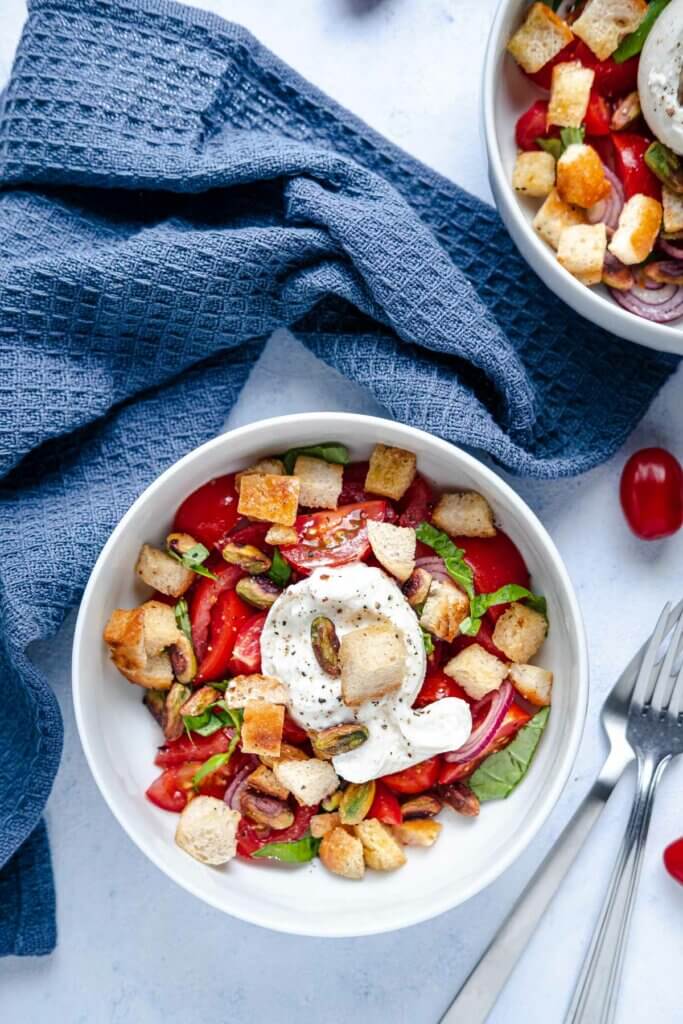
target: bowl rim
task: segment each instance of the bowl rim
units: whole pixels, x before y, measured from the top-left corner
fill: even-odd
[[[495,94],[499,64],[505,57],[504,25],[512,8],[523,4],[524,0],[500,0],[489,34],[484,58],[482,93],[484,134],[491,188],[498,211],[513,241],[530,267],[556,295],[582,316],[618,337],[643,346],[679,355],[683,355],[683,318],[678,327],[655,323],[636,316],[601,294],[583,285],[563,268],[554,257],[552,250],[537,236],[526,218],[503,165],[495,124]]]
[[[397,930],[429,920],[462,904],[492,883],[528,848],[556,805],[568,780],[577,755],[587,714],[589,669],[585,627],[574,588],[563,560],[552,539],[534,512],[506,481],[468,452],[425,431],[395,421],[362,414],[335,412],[309,412],[275,417],[255,422],[225,432],[187,453],[151,482],[134,501],[113,530],[96,560],[80,603],[72,647],[72,695],[78,733],[88,765],[102,797],[119,824],[142,853],[171,880],[199,899],[224,913],[271,930],[304,936],[336,938],[365,936]],[[402,435],[407,443],[416,436],[433,446],[447,459],[455,455],[462,465],[480,478],[490,494],[504,496],[513,508],[513,515],[522,519],[535,534],[555,573],[564,598],[569,635],[573,637],[578,655],[573,680],[576,690],[575,709],[564,755],[547,789],[535,805],[535,821],[518,830],[502,857],[453,900],[444,899],[438,906],[401,914],[396,906],[395,920],[387,924],[374,924],[370,917],[364,926],[351,929],[335,926],[331,919],[326,927],[308,925],[303,914],[298,920],[294,914],[287,926],[268,920],[268,911],[256,906],[253,913],[229,911],[203,890],[157,857],[152,843],[147,841],[143,830],[128,822],[109,795],[110,786],[99,767],[97,753],[84,725],[84,680],[79,673],[79,655],[91,598],[102,583],[101,578],[110,554],[139,508],[152,498],[170,477],[180,474],[191,464],[202,460],[206,453],[229,443],[233,440],[303,422],[323,431],[350,422],[366,426],[370,438],[374,429],[390,430],[396,440]]]

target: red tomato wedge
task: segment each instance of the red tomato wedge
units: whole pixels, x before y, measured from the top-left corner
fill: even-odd
[[[283,740],[287,743],[300,746],[306,743],[309,737],[306,731],[295,722],[286,711],[283,726]]]
[[[379,780],[376,784],[374,800],[368,812],[367,817],[376,819],[387,825],[397,825],[402,823],[403,817],[401,807],[397,798],[391,790]]]
[[[512,704],[505,716],[496,734],[488,746],[479,756],[468,762],[461,764],[444,762],[438,777],[439,784],[445,784],[468,777],[486,757],[504,748],[514,737],[517,733],[531,719],[532,715],[516,704]]]
[[[242,674],[259,673],[261,669],[261,656],[260,639],[267,616],[267,612],[259,612],[247,619],[240,628],[236,638],[228,671],[235,675]]]
[[[218,566],[212,570],[217,577],[216,581],[202,577],[194,584],[189,601],[189,615],[191,624],[193,644],[196,656],[201,661],[206,653],[213,610],[220,595],[226,591],[234,590],[236,583],[244,574],[242,570],[235,566],[224,564]]]
[[[212,680],[220,680],[229,672],[231,659],[237,636],[242,626],[252,615],[252,609],[244,603],[234,591],[224,591],[218,598],[211,617],[210,636],[205,655],[201,661],[196,675],[193,681],[196,685]]]
[[[638,450],[627,461],[622,472],[620,487],[620,497],[623,511],[628,524],[635,535],[644,540],[660,539],[676,533],[683,523],[683,471],[679,462],[671,453],[662,448],[653,447]]]
[[[229,744],[229,736],[227,732],[221,729],[209,736],[204,737],[194,733],[182,735],[178,740],[169,741],[158,749],[155,759],[155,764],[161,767],[167,767],[176,766],[191,761],[202,762],[217,754],[227,752]]]
[[[234,526],[237,519],[238,496],[236,491],[234,474],[229,474],[210,481],[199,488],[187,497],[177,510],[174,522],[174,530],[188,533],[206,546],[210,548],[227,532]]]
[[[439,668],[428,670],[425,680],[413,706],[417,708],[422,708],[438,700],[448,697],[456,697],[471,703],[470,699],[460,685],[446,674]]]
[[[529,588],[530,578],[524,559],[516,546],[504,532],[498,530],[495,536],[490,538],[478,538],[456,537],[453,542],[465,552],[464,558],[473,570],[476,593],[491,593],[508,584],[516,584]],[[507,605],[498,605],[490,609],[488,613],[494,621],[505,611]]]
[[[237,834],[237,853],[243,857],[250,858],[253,853],[269,843],[276,842],[293,842],[303,837],[309,829],[311,819],[318,811],[318,805],[310,807],[306,806],[297,808],[293,824],[288,829],[282,830],[262,829],[243,817],[238,825]]]
[[[293,568],[305,575],[320,567],[335,567],[362,560],[369,551],[367,520],[384,521],[388,505],[383,499],[344,506],[336,510],[299,516],[294,524],[299,536],[299,544],[281,547],[281,554]]]
[[[405,527],[416,527],[423,521],[428,520],[434,501],[434,493],[430,484],[418,473],[399,504],[399,525]]]
[[[645,153],[649,146],[651,140],[632,132],[617,132],[611,134],[615,158],[615,170],[623,186],[626,200],[637,194],[643,194],[661,201],[662,195],[661,183],[650,169],[645,162]]]
[[[202,761],[187,761],[182,764],[168,768],[147,788],[146,795],[149,800],[161,809],[177,813],[183,810],[193,789],[192,780],[202,765]],[[199,792],[203,795],[223,799],[227,786],[228,774],[220,769],[203,779],[199,786]]]
[[[594,71],[594,87],[597,92],[609,98],[624,96],[637,88],[639,56],[635,56],[619,64],[611,57],[601,62],[583,41],[575,41],[575,49],[573,59],[578,60],[586,67]]]
[[[584,121],[587,136],[595,137],[600,136],[606,136],[610,134],[610,125],[611,115],[609,107],[605,99],[596,91],[592,89]]]
[[[537,100],[519,118],[516,124],[515,133],[516,142],[520,149],[527,151],[534,151],[540,148],[537,143],[537,138],[559,138],[559,128],[554,126],[547,128],[548,102],[544,100]]]
[[[398,772],[383,777],[381,781],[394,792],[405,794],[419,794],[432,788],[438,780],[441,763],[440,757],[436,756]]]

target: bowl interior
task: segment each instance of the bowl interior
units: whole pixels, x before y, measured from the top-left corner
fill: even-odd
[[[83,598],[74,643],[73,676],[75,709],[81,738],[93,774],[112,811],[135,842],[171,878],[212,905],[238,917],[279,930],[316,935],[358,935],[393,929],[429,918],[462,902],[496,878],[530,841],[556,801],[570,771],[584,720],[587,692],[583,629],[571,586],[553,544],[532,513],[504,482],[459,449],[413,429],[368,417],[334,414],[311,414],[263,422],[222,436],[190,454],[156,481],[129,510],[102,551]],[[408,866],[387,876],[369,871],[361,885],[330,875],[317,863],[298,868],[246,864],[236,860],[219,869],[202,866],[177,849],[173,839],[177,817],[153,807],[143,793],[158,773],[152,758],[162,739],[159,728],[141,704],[141,689],[125,681],[110,663],[100,636],[113,607],[132,607],[149,595],[131,571],[142,541],[160,542],[168,531],[176,507],[189,492],[213,476],[244,467],[258,457],[299,444],[332,439],[348,444],[354,459],[366,457],[378,440],[415,450],[420,470],[440,486],[481,490],[493,504],[499,524],[520,547],[531,570],[534,588],[547,596],[552,627],[541,659],[555,674],[553,713],[528,777],[508,800],[485,805],[478,821],[461,818],[447,810],[441,815],[445,832],[432,850],[410,850]]]

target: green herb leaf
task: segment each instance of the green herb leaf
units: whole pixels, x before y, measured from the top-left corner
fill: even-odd
[[[199,716],[184,716],[183,721],[187,730],[202,736],[210,736],[228,724],[227,717],[224,712],[214,712],[208,710]]]
[[[457,584],[458,583],[471,599],[475,596],[472,570],[464,559],[464,551],[455,545],[448,535],[423,521],[417,528],[416,533],[417,539],[433,549],[443,560],[447,571]]]
[[[564,151],[561,140],[557,138],[537,138],[535,141],[540,148],[549,153],[554,157],[557,162]]]
[[[288,863],[302,863],[310,861],[317,856],[321,840],[307,835],[298,840],[290,842],[276,842],[270,843],[253,852],[251,857],[258,858],[273,858]]]
[[[234,738],[227,752],[214,755],[204,762],[192,778],[192,784],[194,788],[198,788],[200,784],[206,777],[225,765],[229,762],[232,753],[234,749],[233,744]]]
[[[460,625],[459,630],[460,633],[471,636],[476,636],[480,630],[481,624],[481,619],[474,617],[474,618],[470,615],[463,620]]]
[[[508,584],[491,593],[476,595],[471,601],[471,615],[480,619],[489,608],[498,605],[522,600],[526,600],[530,607],[546,616],[546,603],[545,598],[534,594],[525,587],[515,584]]]
[[[573,144],[581,144],[584,142],[585,134],[585,128],[583,125],[579,127],[566,127],[561,130],[560,135],[563,148],[564,150]]]
[[[279,548],[274,547],[271,568],[267,575],[278,587],[285,587],[288,583],[291,577],[291,568],[280,553]]]
[[[186,637],[191,644],[192,642],[192,633],[187,601],[182,597],[176,604],[174,610],[176,622],[180,630]]]
[[[672,191],[679,195],[683,194],[683,170],[679,157],[661,142],[653,142],[645,152],[644,160],[649,169]]]
[[[217,579],[216,575],[204,567],[202,563],[209,557],[210,552],[203,544],[198,543],[181,555],[168,548],[167,553],[186,568],[201,576],[215,580]]]
[[[425,650],[427,656],[433,654],[434,650],[434,645],[433,641],[432,636],[428,631],[421,627],[423,642]]]
[[[650,0],[647,11],[635,31],[626,36],[612,55],[612,59],[617,63],[622,63],[641,52],[646,39],[659,16],[671,0]]]
[[[324,442],[319,444],[303,447],[292,448],[281,456],[287,474],[292,474],[296,460],[299,455],[306,455],[318,458],[333,464],[347,465],[349,461],[348,449],[342,444],[335,442]]]
[[[549,716],[550,709],[546,707],[539,711],[517,735],[507,747],[487,757],[468,780],[468,785],[481,802],[501,798],[506,798],[523,778],[531,763]]]

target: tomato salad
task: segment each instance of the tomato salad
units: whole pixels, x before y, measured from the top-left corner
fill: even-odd
[[[514,130],[518,151],[512,183],[519,195],[541,200],[533,221],[534,230],[556,253],[559,263],[586,286],[604,284],[618,304],[640,317],[662,324],[683,317],[683,171],[678,154],[683,153],[683,107],[678,84],[681,71],[680,38],[683,0],[577,0],[559,3],[535,2],[526,10],[524,20],[508,43],[508,51],[539,95],[519,118]]]
[[[344,445],[323,442],[263,459],[238,473],[211,480],[184,500],[162,548],[144,543],[134,571],[153,592],[139,608],[114,610],[103,635],[115,665],[130,682],[145,688],[143,701],[164,734],[153,760],[160,772],[145,794],[156,807],[179,816],[175,842],[204,864],[222,865],[234,857],[302,863],[318,858],[331,873],[360,880],[367,870],[391,871],[406,863],[405,847],[434,845],[442,830],[438,817],[444,807],[473,818],[484,801],[508,796],[525,775],[547,722],[553,681],[551,672],[532,662],[545,640],[548,624],[545,600],[533,592],[522,553],[498,526],[486,497],[473,491],[438,491],[419,473],[413,452],[377,444],[368,462],[351,463]]]

